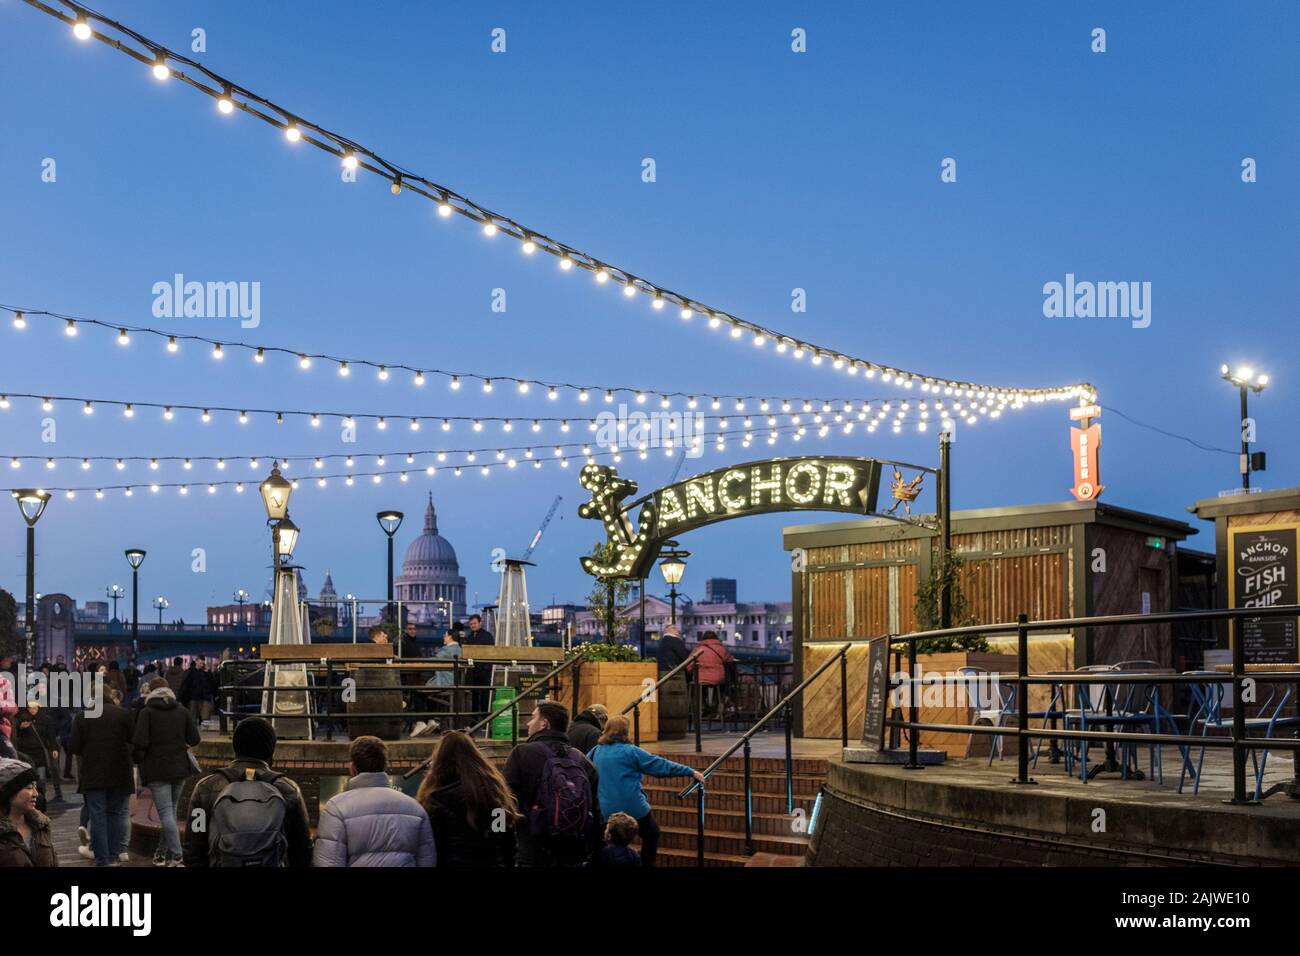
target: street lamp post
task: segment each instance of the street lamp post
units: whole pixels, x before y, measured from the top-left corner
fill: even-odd
[[[239,608],[237,622],[240,625],[247,625],[248,621],[246,620],[243,612],[243,608],[250,596],[246,590],[241,588],[234,592],[233,597]]]
[[[119,599],[125,595],[125,591],[119,584],[114,584],[106,589],[106,596],[112,600],[113,604],[113,611],[112,618],[117,621],[117,603]]]
[[[163,611],[169,607],[169,601],[164,597],[159,595],[154,601],[152,606],[158,610],[158,627],[161,631],[163,624]]]
[[[133,655],[138,655],[138,620],[139,616],[138,601],[138,571],[146,556],[146,550],[135,548],[124,551],[126,558],[132,569],[132,635]]]
[[[31,664],[34,651],[34,614],[36,599],[34,582],[35,578],[35,525],[43,513],[50,498],[49,493],[36,489],[21,489],[13,493],[21,513],[27,525],[25,632],[23,652],[23,662]]]
[[[1248,392],[1261,392],[1270,380],[1268,375],[1258,373],[1250,367],[1240,367],[1233,369],[1225,363],[1221,368],[1221,377],[1240,390],[1241,441],[1240,468],[1243,489],[1249,489],[1252,466],[1249,446],[1254,440],[1254,430],[1250,422],[1248,410]]]
[[[682,579],[685,569],[685,559],[691,556],[689,551],[672,550],[663,553],[660,568],[666,583],[670,585],[670,623],[676,624],[677,585]]]
[[[387,537],[387,603],[385,615],[389,623],[393,622],[394,614],[394,535],[400,527],[404,517],[403,512],[392,510],[377,512],[376,519]]]
[[[278,586],[278,574],[280,567],[281,550],[280,546],[281,522],[287,520],[289,499],[292,492],[292,484],[282,477],[276,462],[270,474],[259,487],[268,518],[268,524],[272,530],[273,560],[273,596]]]

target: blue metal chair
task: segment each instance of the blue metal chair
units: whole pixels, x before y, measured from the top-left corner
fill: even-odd
[[[1201,671],[1188,674],[1215,679],[1204,684],[1191,684],[1195,709],[1188,731],[1194,733],[1196,724],[1201,723],[1201,737],[1208,736],[1210,730],[1232,733],[1233,719],[1223,713],[1223,703],[1226,691],[1223,673]],[[1247,736],[1252,729],[1263,729],[1263,734],[1253,739],[1267,741],[1280,728],[1300,726],[1300,716],[1282,717],[1283,713],[1291,698],[1292,688],[1290,684],[1282,685],[1272,684],[1268,698],[1259,706],[1256,716],[1247,716],[1244,721]],[[1262,799],[1263,781],[1269,750],[1267,746],[1253,745],[1249,747],[1256,786],[1249,798],[1253,800]],[[1206,748],[1203,744],[1194,771],[1194,794],[1198,794]],[[1183,789],[1186,773],[1191,770],[1189,746],[1180,775],[1179,792]],[[1257,755],[1263,750],[1262,759]]]
[[[1082,731],[1087,731],[1089,722],[1102,724],[1106,719],[1106,704],[1112,702],[1111,687],[1100,682],[1096,684],[1078,683],[1073,685],[1074,706],[1063,711],[1063,726],[1068,730],[1073,726]],[[1071,775],[1073,763],[1077,760],[1080,766],[1081,782],[1088,783],[1088,756],[1089,740],[1082,739],[1075,741],[1066,741],[1065,753],[1066,773]],[[1115,665],[1089,665],[1075,669],[1078,674],[1115,672]]]

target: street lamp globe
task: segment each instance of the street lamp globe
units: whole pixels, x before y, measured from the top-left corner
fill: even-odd
[[[387,510],[376,513],[377,520],[383,530],[390,538],[397,532],[401,525],[404,517],[403,512],[392,510]]]
[[[1221,367],[1221,377],[1235,386],[1242,388],[1247,388],[1257,393],[1262,391],[1269,383],[1270,379],[1268,375],[1261,373],[1249,366],[1242,366],[1232,367],[1224,363]]]
[[[146,550],[135,548],[137,549],[127,549],[125,552],[126,559],[133,570],[138,570],[142,564],[146,556]]]
[[[38,489],[23,489],[13,492],[23,517],[29,527],[34,527],[41,516],[51,497],[49,493]]]
[[[270,521],[277,521],[287,517],[289,500],[292,490],[292,484],[282,476],[276,463],[269,475],[258,488],[261,495]]]

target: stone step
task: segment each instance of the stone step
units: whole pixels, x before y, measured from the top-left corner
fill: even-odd
[[[720,770],[709,777],[706,786],[708,794],[742,794],[744,790],[744,773],[731,773]],[[785,794],[786,785],[784,774],[751,774],[752,791],[757,794]],[[815,797],[827,777],[823,775],[796,775],[793,779],[793,791],[795,796]],[[643,786],[647,789],[653,786],[657,788],[668,784],[664,779],[643,778]],[[673,779],[673,784],[677,784],[676,792],[680,793],[690,782],[688,778]]]
[[[745,815],[743,811],[716,810],[706,806],[705,817],[706,834],[725,836],[738,835],[743,837],[745,826]],[[786,836],[801,836],[793,829],[798,818],[774,813],[754,813],[753,818],[753,831],[755,835]],[[670,826],[694,831],[696,824],[696,811],[694,805],[680,808],[654,807],[655,818],[661,827]],[[808,818],[806,813],[800,822],[806,828]]]
[[[650,743],[645,749],[669,760],[697,769],[704,770],[716,760],[716,756],[705,754],[685,753],[658,753]],[[791,761],[795,775],[817,775],[825,777],[828,772],[828,761],[821,758],[806,758],[796,757]],[[756,757],[751,757],[751,771],[755,773],[785,774],[785,757]],[[744,762],[742,756],[738,754],[724,761],[715,774],[723,772],[743,773]]]
[[[685,867],[697,867],[697,856],[693,847],[689,850],[666,848],[661,845],[657,854],[657,866],[678,868]],[[705,866],[710,868],[721,867],[743,867],[748,866],[752,858],[741,854],[712,854],[706,853]]]
[[[809,841],[806,837],[790,835],[780,836],[766,834],[754,836],[754,852],[767,852],[783,855],[800,855],[805,852]],[[741,857],[745,856],[745,841],[743,835],[712,833],[706,830],[704,843],[706,855],[719,854]],[[694,854],[696,846],[696,832],[694,827],[661,826],[661,849],[687,850]]]

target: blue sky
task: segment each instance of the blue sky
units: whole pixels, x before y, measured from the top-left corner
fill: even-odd
[[[732,313],[865,358],[937,375],[1024,386],[1093,382],[1108,407],[1223,449],[1236,443],[1236,399],[1216,370],[1224,361],[1266,368],[1274,383],[1254,404],[1270,469],[1254,481],[1270,488],[1297,484],[1296,409],[1300,112],[1295,3],[1209,4],[570,4],[560,13],[536,4],[105,2],[99,9],[169,47],[186,50],[193,27],[207,30],[205,64],[288,108],[554,237]],[[886,391],[726,339],[519,250],[372,177],[341,183],[336,161],[244,116],[220,117],[208,99],[70,31],[18,0],[0,0],[0,301],[128,323],[419,365],[700,392],[881,397]],[[291,510],[303,533],[297,556],[314,593],[328,567],[340,591],[383,594],[383,539],[373,517],[380,506],[406,510],[399,548],[417,532],[427,490],[478,599],[494,599],[493,548],[522,551],[557,493],[566,500],[538,550],[529,583],[534,604],[580,598],[589,586],[577,563],[599,528],[577,517],[577,469],[534,472],[299,490]],[[173,356],[143,339],[122,350],[103,332],[68,338],[46,321],[19,332],[0,327],[0,390],[147,401],[441,415],[580,414],[578,403],[410,385],[279,362],[215,361],[197,347]],[[91,599],[127,577],[123,547],[148,549],[141,587],[191,622],[238,587],[260,590],[267,577],[265,520],[255,496],[229,493],[56,499],[41,522],[38,589]],[[18,403],[0,415],[0,455],[305,454],[402,450],[412,438],[368,429],[346,447],[333,429],[118,416]],[[1067,500],[1072,477],[1065,407],[1038,405],[958,433],[953,488],[957,508]],[[1103,415],[1103,501],[1169,516],[1238,483],[1235,461]],[[779,528],[802,520],[770,515],[695,532],[685,590],[701,597],[705,576],[736,576],[742,599],[788,600],[789,576]],[[242,331],[232,319],[152,319],[152,287],[174,276],[261,283],[261,327]],[[1065,278],[1152,283],[1152,321],[1044,318],[1042,286]],[[777,447],[934,461],[936,436],[909,431]],[[0,586],[23,593],[23,524],[11,513],[0,549]],[[28,464],[10,483],[118,483],[110,466],[85,475],[65,463],[54,474]],[[619,466],[646,491],[663,483],[675,462],[660,456]],[[734,447],[686,465],[690,472],[768,454]],[[1090,52],[1093,27],[1107,30],[1107,52]],[[957,182],[940,182],[940,161],[957,160]],[[790,311],[792,288],[807,290],[807,312]],[[790,51],[793,28],[807,30],[807,53]],[[1241,182],[1243,158],[1257,161],[1258,182]],[[506,29],[506,53],[489,51],[495,27]],[[657,182],[641,182],[643,158],[656,160]],[[507,290],[507,312],[490,311],[495,288]],[[41,441],[45,417],[56,419],[57,442]],[[41,181],[44,159],[57,161],[57,182]],[[205,549],[206,572],[192,572],[192,549]],[[493,443],[459,429],[458,445]],[[418,448],[444,441],[424,430]]]

